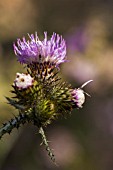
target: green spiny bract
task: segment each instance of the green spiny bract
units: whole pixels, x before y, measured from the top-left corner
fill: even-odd
[[[12,92],[16,95],[12,98],[15,98],[12,105],[16,107],[17,109],[17,105],[21,107],[23,112],[28,110],[31,109],[32,111],[29,116],[31,117],[31,122],[32,122],[39,127],[42,126],[46,126],[46,125],[51,123],[51,120],[55,119],[59,116],[63,114],[67,114],[71,111],[73,106],[71,91],[72,90],[71,86],[66,83],[62,81],[59,75],[59,70],[52,64],[48,62],[43,62],[45,63],[35,63],[29,66],[28,65],[27,74],[31,74],[29,75],[34,78],[33,85],[27,88],[21,89],[16,86],[16,84],[13,85],[13,90]]]

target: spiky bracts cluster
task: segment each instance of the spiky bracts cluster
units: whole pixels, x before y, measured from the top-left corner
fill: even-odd
[[[29,122],[31,122],[39,128],[39,132],[42,136],[43,143],[46,147],[48,154],[55,163],[54,156],[50,149],[44,132],[42,127],[46,127],[49,124],[54,120],[58,118],[58,116],[64,115],[64,116],[69,114],[73,108],[78,108],[82,107],[83,103],[84,103],[85,99],[84,91],[80,88],[76,89],[72,89],[71,85],[69,85],[60,78],[59,73],[60,72],[59,65],[66,61],[66,46],[65,42],[61,37],[54,32],[50,40],[47,40],[47,33],[44,33],[45,37],[43,41],[40,41],[37,35],[29,35],[31,41],[27,41],[24,37],[22,41],[19,39],[17,40],[17,44],[18,45],[14,44],[14,51],[18,58],[18,61],[26,66],[26,73],[17,73],[14,82],[12,86],[13,88],[12,93],[14,94],[13,98],[7,98],[8,102],[12,105],[19,110],[19,115],[13,119],[9,122],[3,125],[3,126],[0,130],[0,138],[6,133],[10,133],[14,127],[18,127],[22,124]]]
[[[46,126],[46,125],[51,123],[52,120],[57,118],[59,115],[68,114],[72,109],[73,106],[74,108],[74,103],[72,102],[73,98],[71,91],[70,85],[66,85],[68,84],[64,82],[63,83],[59,75],[59,71],[55,66],[55,65],[48,62],[43,62],[45,63],[32,63],[29,67],[28,65],[27,73],[25,74],[17,74],[15,81],[14,81],[12,93],[16,94],[15,95],[12,104],[11,102],[9,103],[16,107],[19,106],[23,112],[28,110],[30,109],[33,111],[30,113],[31,118],[30,120],[36,125],[39,127],[42,126]],[[26,80],[26,75],[28,78],[28,74],[29,76],[30,81]]]

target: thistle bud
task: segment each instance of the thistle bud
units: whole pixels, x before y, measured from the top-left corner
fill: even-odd
[[[84,93],[83,87],[84,87],[89,83],[93,81],[94,80],[90,80],[86,82],[80,87],[80,88],[72,90],[72,94],[74,103],[75,103],[78,108],[82,108],[85,101],[85,94],[89,96],[91,96],[85,92]]]
[[[85,102],[85,98],[84,91],[81,89],[74,89],[72,93],[74,103],[76,104],[78,108],[82,108],[83,103]]]
[[[14,85],[20,89],[25,89],[33,85],[33,83],[34,79],[28,74],[20,73],[16,73],[16,79],[14,81]]]

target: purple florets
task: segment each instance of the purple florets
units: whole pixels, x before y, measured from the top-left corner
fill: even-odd
[[[66,47],[65,40],[59,35],[55,33],[54,32],[52,36],[49,41],[48,39],[47,41],[47,32],[44,32],[44,36],[45,36],[43,41],[40,41],[38,36],[37,33],[34,36],[33,34],[29,35],[30,40],[26,41],[25,37],[23,37],[22,41],[19,39],[17,39],[17,46],[14,42],[14,51],[18,58],[18,61],[23,64],[31,64],[33,62],[40,62],[40,58],[41,60],[41,62],[45,62],[49,61],[53,63],[57,66],[62,63],[66,61]]]

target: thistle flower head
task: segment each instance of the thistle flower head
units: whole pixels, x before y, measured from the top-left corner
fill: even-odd
[[[18,61],[23,64],[30,64],[34,62],[36,63],[42,61],[40,62],[45,62],[50,61],[50,62],[55,64],[56,68],[60,64],[66,61],[66,45],[64,39],[59,35],[55,33],[53,33],[53,34],[49,40],[47,38],[47,32],[44,32],[44,40],[41,41],[38,36],[37,33],[34,36],[33,34],[29,35],[30,40],[27,41],[24,36],[23,40],[22,38],[22,42],[20,39],[17,39],[17,44],[14,43],[14,51],[18,58]]]
[[[17,88],[21,89],[25,89],[33,85],[33,83],[34,79],[28,74],[22,74],[24,73],[20,74],[22,73],[16,73],[16,79],[14,80],[14,84]]]
[[[14,51],[17,57],[19,62],[26,65],[26,74],[22,73],[17,73],[14,82],[13,86],[13,90],[11,92],[15,95],[11,98],[7,98],[8,102],[17,109],[19,112],[18,116],[13,119],[7,123],[3,125],[3,126],[0,130],[0,139],[5,133],[9,133],[14,129],[12,128],[18,127],[22,124],[30,122],[37,126],[42,137],[42,141],[45,146],[52,161],[55,162],[54,155],[49,147],[43,128],[49,124],[59,116],[64,116],[70,114],[73,108],[81,108],[85,100],[85,92],[81,89],[93,80],[86,81],[81,87],[76,89],[72,89],[71,85],[65,82],[61,78],[59,74],[60,70],[58,68],[60,64],[66,61],[66,45],[64,39],[54,32],[52,36],[48,41],[47,37],[47,33],[45,31],[44,36],[44,40],[40,41],[37,32],[35,35],[31,34],[28,41],[24,38],[22,40],[18,39],[16,45],[14,42]]]

